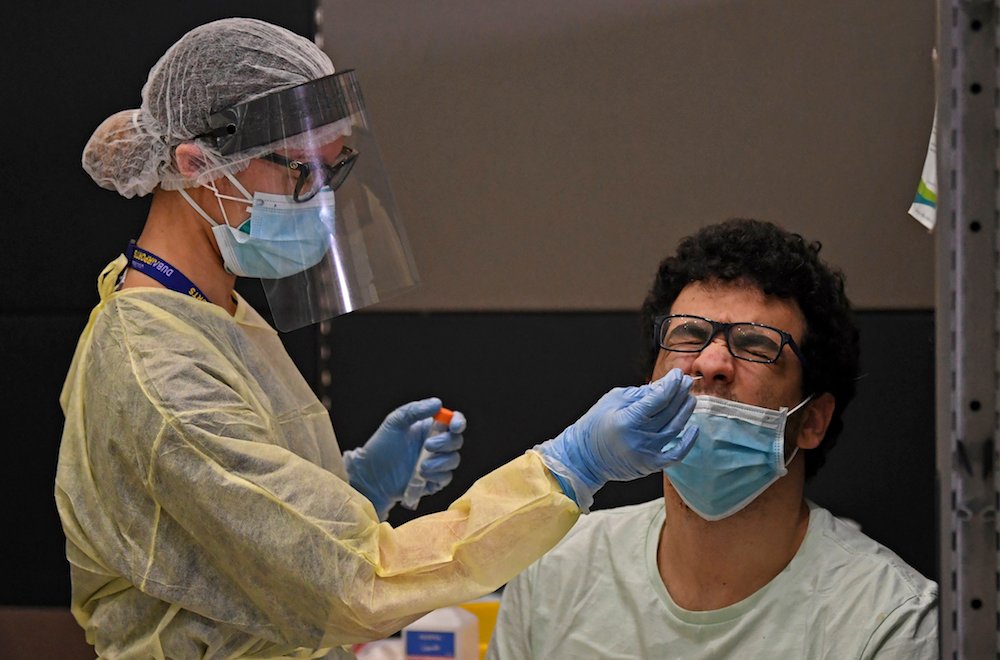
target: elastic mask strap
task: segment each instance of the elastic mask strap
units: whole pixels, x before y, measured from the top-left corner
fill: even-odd
[[[789,457],[784,463],[784,465],[787,469],[787,467],[792,461],[795,457],[799,449],[798,445],[793,450],[792,454]]]
[[[245,187],[231,174],[225,174],[226,178],[243,194],[243,198],[221,194],[212,181],[203,186],[213,192],[219,204],[223,216],[228,224],[229,220],[222,201],[223,199],[233,201],[247,203],[246,211],[249,213],[253,202],[253,195],[249,193]]]
[[[223,194],[221,195],[213,182],[209,181],[208,183],[202,185],[203,188],[207,188],[215,194],[215,202],[219,205],[219,209],[222,213],[222,219],[225,220],[227,225],[229,224],[229,215],[226,211],[226,205],[222,203]]]
[[[788,417],[799,410],[814,398],[814,394],[810,394],[801,402],[793,408],[788,412]],[[797,444],[792,453],[784,463],[786,468],[792,461],[796,455],[799,449]]]
[[[240,181],[231,174],[225,174],[226,178],[243,194],[244,198],[239,198],[231,196],[222,195],[216,190],[217,197],[234,201],[243,202],[247,203],[248,205],[252,205],[253,201],[253,195],[242,185]]]
[[[811,394],[793,408],[787,412],[788,416],[796,412],[808,403],[814,398],[815,394]]]
[[[220,226],[219,223],[215,222],[190,196],[184,189],[180,189],[179,192],[184,199],[188,202],[191,207],[213,227]]]
[[[247,209],[249,213],[253,201],[253,197],[241,183],[234,177],[230,174],[226,174],[227,179],[245,196],[242,198],[221,194],[216,186],[210,181],[202,186],[212,191],[216,198],[221,212],[226,223],[229,224],[228,215],[222,202],[223,199],[239,202],[243,202],[248,204]],[[213,219],[196,203],[184,189],[178,190],[182,196],[189,204],[194,209],[213,227],[221,225]]]

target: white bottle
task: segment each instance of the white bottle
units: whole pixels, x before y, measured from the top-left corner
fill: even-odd
[[[412,510],[416,509],[423,493],[426,481],[420,474],[420,467],[430,454],[423,446],[415,464],[413,473],[402,498],[401,503],[403,507]],[[426,438],[443,433],[448,432],[450,422],[454,413],[445,407],[432,417],[432,422]]]
[[[455,606],[437,609],[405,627],[403,633],[406,660],[479,660],[479,634],[477,617],[463,608]]]

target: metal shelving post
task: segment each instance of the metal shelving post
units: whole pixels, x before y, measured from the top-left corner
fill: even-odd
[[[939,494],[940,626],[941,657],[966,659],[998,658],[998,552],[996,463],[998,359],[998,270],[997,7],[994,0],[938,0],[937,69],[937,147],[939,192],[936,231],[937,439],[937,473]]]

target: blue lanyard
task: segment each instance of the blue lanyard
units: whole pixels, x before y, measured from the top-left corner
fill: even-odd
[[[201,290],[182,273],[167,262],[153,254],[137,246],[135,240],[131,240],[125,252],[130,267],[153,278],[166,287],[174,291],[185,294],[202,301],[209,301]]]

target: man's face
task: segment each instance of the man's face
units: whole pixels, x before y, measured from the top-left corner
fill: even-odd
[[[785,346],[776,362],[770,364],[750,362],[733,357],[729,352],[724,335],[720,333],[701,353],[683,353],[660,349],[651,378],[656,380],[675,367],[692,376],[699,376],[691,390],[693,394],[707,394],[754,405],[775,409],[796,406],[802,399],[802,366],[790,347]],[[669,314],[690,314],[721,322],[751,322],[764,324],[786,331],[801,346],[805,329],[805,320],[800,308],[794,301],[765,295],[754,285],[710,281],[690,283],[681,291],[670,310]]]

